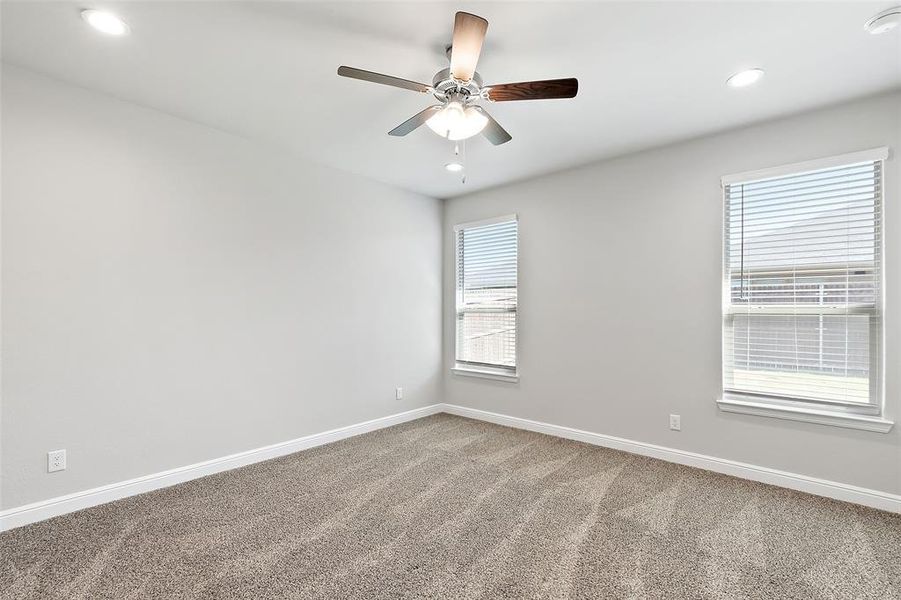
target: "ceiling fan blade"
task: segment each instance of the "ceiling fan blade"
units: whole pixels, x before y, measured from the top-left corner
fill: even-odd
[[[431,87],[421,83],[378,73],[341,65],[336,72],[340,76],[347,77],[410,90],[425,93],[431,91]]]
[[[450,67],[451,76],[460,81],[467,82],[471,80],[475,72],[482,46],[489,23],[484,18],[465,12],[456,12],[451,54]]]
[[[511,140],[512,136],[498,123],[493,118],[490,114],[481,107],[476,108],[489,120],[482,132],[483,135],[494,145],[501,145]]]
[[[427,108],[402,123],[387,133],[390,135],[395,136],[404,136],[408,134],[425,123],[436,111],[442,108],[440,105],[435,105]]]
[[[488,99],[495,102],[544,99],[567,98],[575,97],[578,91],[578,80],[574,78],[513,83],[486,86]]]

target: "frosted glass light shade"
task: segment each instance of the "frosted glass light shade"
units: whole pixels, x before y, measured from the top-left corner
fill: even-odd
[[[473,106],[465,108],[458,102],[454,101],[449,103],[425,122],[429,128],[442,137],[455,141],[469,138],[481,132],[487,124],[488,118]]]

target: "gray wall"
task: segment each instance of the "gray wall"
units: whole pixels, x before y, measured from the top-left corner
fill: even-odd
[[[719,181],[722,175],[881,146],[891,146],[893,155],[886,165],[885,227],[887,382],[887,416],[901,419],[901,288],[898,267],[901,262],[901,207],[899,193],[901,134],[901,95],[896,93],[607,161],[446,201],[444,231],[445,298],[453,299],[453,224],[517,212],[520,220],[519,345],[520,383],[513,384],[446,375],[445,402],[726,458],[894,493],[901,493],[901,424],[884,434],[720,412],[714,402],[720,392],[722,194]],[[445,303],[445,373],[453,366],[453,302]],[[668,430],[668,414],[681,413],[682,432]]]
[[[236,137],[5,66],[2,81],[2,508],[10,507],[250,449],[438,402],[441,394],[441,208],[438,201],[299,161]],[[46,451],[68,449],[68,471],[46,474]],[[394,386],[405,387],[405,400],[394,400]]]

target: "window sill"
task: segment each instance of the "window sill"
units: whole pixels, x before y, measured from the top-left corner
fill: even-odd
[[[726,412],[746,414],[790,420],[883,433],[887,433],[892,429],[894,422],[881,417],[842,413],[814,409],[782,406],[761,402],[727,397],[716,400],[720,409]]]
[[[456,375],[496,380],[498,381],[515,382],[519,381],[518,374],[511,374],[502,370],[478,369],[458,366],[451,369],[452,373]]]

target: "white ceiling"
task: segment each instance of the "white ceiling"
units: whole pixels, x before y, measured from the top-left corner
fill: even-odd
[[[561,2],[363,2],[88,2],[2,2],[2,60],[236,134],[288,148],[318,162],[438,197],[448,197],[622,153],[901,87],[901,31],[871,37],[861,29],[868,17],[898,2]],[[468,183],[443,170],[451,145],[423,127],[404,138],[389,137],[385,132],[431,103],[428,95],[337,77],[336,68],[343,64],[430,83],[432,75],[446,64],[442,48],[450,40],[454,12],[460,8],[484,16],[490,23],[479,69],[487,83],[576,76],[581,82],[576,99],[490,104],[489,110],[514,138],[509,144],[495,148],[480,136],[467,143]],[[79,9],[88,5],[115,11],[131,25],[131,36],[112,39],[92,31],[79,17]],[[723,82],[734,70],[761,65],[768,73],[759,85],[743,90],[728,89]]]

